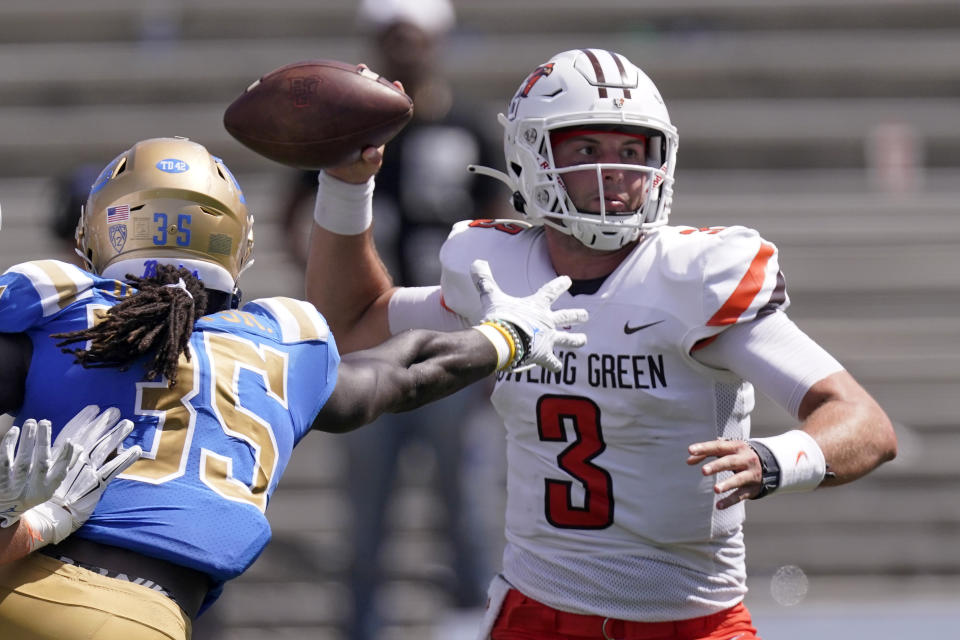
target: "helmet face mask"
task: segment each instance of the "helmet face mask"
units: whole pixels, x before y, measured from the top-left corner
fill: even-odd
[[[590,49],[562,52],[535,70],[521,85],[511,101],[507,116],[502,116],[508,182],[519,193],[524,215],[533,223],[549,225],[577,238],[585,245],[600,250],[614,250],[636,239],[643,230],[667,223],[671,203],[678,138],[658,90],[646,75],[621,55],[603,50]],[[620,132],[644,137],[646,156],[642,164],[592,163],[558,168],[550,135],[564,129]],[[645,196],[637,209],[626,212],[610,212],[605,210],[603,171],[636,171],[645,174]],[[600,195],[599,211],[579,211],[567,192],[563,177],[571,171],[588,171],[596,173]]]
[[[128,273],[142,277],[152,276],[158,264],[182,266],[194,272],[207,288],[233,293],[240,274],[252,262],[253,218],[247,211],[244,196],[234,177],[220,159],[212,155],[202,146],[183,138],[159,138],[140,141],[106,166],[92,186],[77,228],[77,250],[92,271],[105,277],[123,280]]]

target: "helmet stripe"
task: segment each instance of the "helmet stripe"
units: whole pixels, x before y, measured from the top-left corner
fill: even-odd
[[[591,49],[582,49],[583,53],[587,56],[592,65],[599,85],[598,90],[600,98],[607,98],[607,92],[606,87],[602,86],[605,81],[605,76],[601,65],[598,59]]]
[[[628,76],[624,65],[620,56],[614,52],[608,51],[608,52],[613,58],[621,75],[621,82],[624,86],[623,92],[624,92],[623,98],[631,99],[630,89],[625,87],[628,83]]]

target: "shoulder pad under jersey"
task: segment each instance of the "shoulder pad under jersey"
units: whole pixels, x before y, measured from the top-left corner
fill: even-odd
[[[311,303],[287,297],[273,297],[256,299],[243,305],[240,310],[273,325],[279,333],[278,340],[285,344],[316,341],[323,342],[328,341],[330,333],[326,320]]]
[[[444,306],[475,324],[479,322],[482,314],[482,305],[470,274],[470,266],[475,259],[486,259],[489,263],[495,279],[503,287],[502,277],[497,273],[497,255],[504,256],[515,250],[514,243],[519,236],[533,226],[523,221],[482,219],[460,221],[454,225],[440,251],[442,297]]]
[[[56,260],[42,260],[22,263],[9,268],[0,278],[0,332],[18,332],[25,331],[38,324],[44,319],[55,314],[77,300],[91,297],[93,288],[100,278],[73,265]]]
[[[703,323],[709,327],[723,327],[752,320],[778,308],[785,309],[789,304],[783,276],[780,270],[777,247],[762,238],[756,230],[740,226],[701,228],[674,228],[676,235],[665,252],[669,268],[677,273],[699,274],[702,284],[701,310]]]

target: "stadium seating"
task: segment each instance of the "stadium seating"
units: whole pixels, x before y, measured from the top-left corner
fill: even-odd
[[[488,115],[491,135],[499,135],[494,118],[525,73],[556,50],[597,45],[621,51],[648,72],[662,90],[681,138],[673,223],[700,226],[740,224],[755,227],[780,247],[796,321],[837,356],[882,403],[899,427],[900,458],[850,487],[750,504],[746,532],[750,572],[763,577],[785,563],[800,565],[810,576],[960,577],[960,503],[957,499],[960,424],[952,402],[960,387],[960,87],[960,11],[953,0],[593,0],[456,0],[460,24],[445,48],[443,69],[461,98]],[[293,173],[256,156],[231,139],[220,124],[224,107],[258,75],[289,62],[315,57],[362,61],[369,53],[356,31],[351,0],[129,0],[5,0],[0,8],[0,92],[0,269],[27,259],[70,255],[47,230],[54,205],[54,179],[83,163],[103,164],[138,139],[163,135],[187,135],[225,158],[244,186],[257,221],[256,266],[244,278],[245,297],[302,294],[302,277],[279,226],[278,207]],[[275,541],[248,573],[228,587],[222,601],[203,622],[212,640],[321,638],[335,640],[349,601],[346,584],[352,523],[340,489],[343,460],[335,436],[317,435],[301,444],[270,508]],[[445,609],[443,548],[436,535],[443,515],[423,480],[431,465],[414,455],[404,466],[403,517],[394,517],[388,562],[391,581],[381,600],[394,638],[429,637],[431,620]],[[761,398],[753,429],[762,435],[790,426],[790,418]]]

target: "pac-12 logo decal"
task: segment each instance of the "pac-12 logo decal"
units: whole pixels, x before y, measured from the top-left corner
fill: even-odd
[[[511,120],[515,119],[517,110],[521,99],[528,97],[530,92],[539,80],[552,74],[555,65],[551,62],[538,67],[532,72],[523,85],[516,93],[511,102],[508,113],[508,118]]]
[[[125,245],[127,238],[127,231],[126,224],[116,224],[108,227],[109,236],[111,244],[116,251],[120,253]]]

